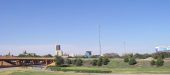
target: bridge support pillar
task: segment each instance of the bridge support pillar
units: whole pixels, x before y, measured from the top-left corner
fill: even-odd
[[[16,60],[16,65],[21,65],[21,61],[20,60]]]
[[[48,65],[48,61],[46,60],[45,59],[46,67]]]
[[[0,61],[0,66],[3,66],[3,61]]]
[[[33,60],[31,60],[31,62],[34,66],[35,65],[35,61]]]

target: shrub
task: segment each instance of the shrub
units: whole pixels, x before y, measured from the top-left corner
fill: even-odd
[[[159,57],[163,59],[165,58],[164,54],[160,54],[160,56]]]
[[[129,58],[127,57],[125,57],[124,60],[124,62],[129,62]]]
[[[158,58],[156,62],[156,65],[157,67],[165,65],[164,64],[164,62],[162,58]]]
[[[95,66],[97,65],[97,61],[99,61],[95,59],[91,61],[93,62],[91,63],[94,67]]]
[[[137,60],[136,62],[135,57],[134,59],[133,57],[129,59],[129,65],[133,65],[137,64]]]
[[[76,63],[77,58],[73,60],[72,59],[72,64],[75,65]]]
[[[133,54],[129,54],[129,58],[131,58],[135,56]]]
[[[64,59],[60,56],[55,56],[55,64],[59,66],[63,65],[64,63]]]
[[[136,58],[142,59],[146,59],[147,58],[152,56],[149,54],[141,54],[137,53],[133,56]]]
[[[78,66],[82,66],[83,64],[83,62],[79,57],[76,61],[75,65]]]
[[[97,66],[102,66],[102,64],[103,60],[101,56],[97,62]]]
[[[69,65],[69,64],[73,64],[72,63],[71,59],[66,59],[65,63]]]
[[[155,60],[152,60],[150,63],[151,67],[152,66],[156,64]]]
[[[103,65],[107,65],[110,61],[107,57],[104,57],[103,60]]]
[[[102,55],[105,57],[110,58],[120,58],[120,56],[116,53],[106,53]]]

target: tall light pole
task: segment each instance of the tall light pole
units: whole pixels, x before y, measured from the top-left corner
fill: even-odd
[[[102,56],[101,45],[101,36],[100,25],[98,25],[98,36],[99,46],[100,56]]]

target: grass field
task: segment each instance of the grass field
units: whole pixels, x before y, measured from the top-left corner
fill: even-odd
[[[164,66],[160,67],[152,66],[150,65],[150,61],[146,60],[137,60],[138,62],[138,64],[132,66],[128,65],[129,64],[122,61],[124,60],[120,59],[112,59],[110,63],[108,65],[102,66],[101,67],[95,66],[96,67],[92,66],[84,67],[85,66],[79,67],[74,66],[70,67],[64,67],[62,68],[73,70],[108,70],[113,72],[108,74],[110,75],[114,75],[121,74],[119,75],[126,74],[137,74],[135,75],[139,74],[141,75],[142,74],[149,74],[147,75],[154,74],[170,74],[170,61],[165,61],[165,62]],[[101,73],[78,73],[71,71],[64,72],[60,71],[53,71],[55,72],[41,70],[37,70],[26,68],[18,68],[20,69],[16,69],[1,71],[0,69],[0,75],[104,75]]]
[[[170,74],[170,61],[165,61],[164,66],[160,67],[152,66],[150,64],[150,60],[137,60],[138,64],[131,66],[132,65],[127,65],[129,64],[122,61],[124,60],[118,59],[112,59],[110,63],[108,65],[104,66],[103,67],[103,68],[107,68],[112,70],[112,73],[138,73],[136,74],[140,73],[144,73],[155,74]]]
[[[93,67],[95,66],[83,67],[74,67],[76,66],[70,67],[64,67],[65,69],[78,70],[108,70],[113,72],[111,73],[120,74],[139,74],[143,73],[152,74],[170,74],[170,61],[165,61],[164,66],[160,67],[152,66],[150,64],[150,60],[137,60],[138,64],[131,66],[132,65],[127,65],[129,64],[122,61],[124,60],[120,59],[112,59],[110,63],[107,65],[100,67],[97,66]]]

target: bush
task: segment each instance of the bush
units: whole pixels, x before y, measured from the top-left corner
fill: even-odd
[[[73,60],[72,59],[72,64],[76,65],[77,58]]]
[[[95,59],[91,61],[93,62],[91,63],[94,67],[95,66],[97,65],[97,61],[99,61]]]
[[[102,55],[105,57],[110,58],[120,58],[120,56],[116,53],[106,53]]]
[[[160,58],[164,59],[165,57],[165,55],[164,54],[160,54]]]
[[[124,62],[129,62],[129,58],[127,57],[125,57],[124,60]]]
[[[152,60],[150,63],[151,67],[152,66],[156,64],[155,60]]]
[[[162,58],[158,58],[156,62],[156,66],[159,67],[164,65],[164,62]]]
[[[69,65],[73,63],[72,62],[71,59],[66,59],[65,63]]]
[[[97,62],[97,66],[102,66],[102,64],[103,60],[101,56]]]
[[[135,57],[134,59],[133,57],[129,59],[129,65],[133,65],[137,64],[137,60],[136,62]]]
[[[143,59],[147,59],[145,58],[151,57],[151,54],[141,54],[137,53],[133,56],[136,58]]]
[[[79,57],[76,61],[75,65],[78,66],[82,66],[83,64],[83,62]]]
[[[129,54],[129,58],[133,58],[135,56],[133,54]]]
[[[110,61],[107,57],[104,57],[103,60],[103,65],[107,65]]]
[[[55,56],[55,64],[58,66],[60,66],[64,64],[64,59],[60,56]]]

